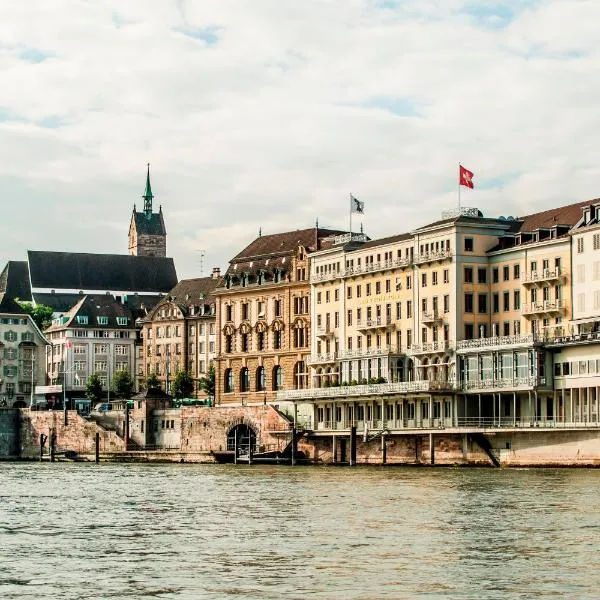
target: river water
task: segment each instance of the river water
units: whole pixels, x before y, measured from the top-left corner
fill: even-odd
[[[356,468],[183,465],[153,465],[0,463],[0,599],[150,598],[234,599],[327,598],[360,599],[395,598],[570,598],[600,598],[600,470],[511,470],[436,468]]]

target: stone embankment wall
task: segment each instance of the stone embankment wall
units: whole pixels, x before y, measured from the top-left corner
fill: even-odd
[[[5,459],[18,457],[20,452],[19,437],[19,420],[20,414],[19,409],[0,409],[0,459]]]
[[[64,425],[64,413],[60,411],[31,411],[24,408],[21,412],[20,434],[21,456],[25,458],[39,456],[40,447],[39,442],[41,433],[49,437],[46,446],[48,450],[52,431],[56,436],[56,447],[58,452],[70,450],[80,454],[86,454],[91,455],[95,453],[95,441],[96,433],[100,434],[100,452],[123,452],[125,448],[124,440],[112,431],[106,431],[93,422],[84,419],[74,411],[68,411],[68,424]]]
[[[237,425],[244,424],[252,428],[257,436],[257,450],[283,450],[292,437],[289,431],[289,421],[269,405],[264,406],[234,407],[181,407],[181,450],[185,452],[222,452],[227,450],[227,434]]]

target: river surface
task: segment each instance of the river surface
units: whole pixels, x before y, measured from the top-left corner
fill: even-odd
[[[0,599],[158,598],[223,599],[339,598],[346,599],[410,598],[541,598],[600,599],[600,470],[513,470],[434,468],[265,467],[255,466],[0,463]]]

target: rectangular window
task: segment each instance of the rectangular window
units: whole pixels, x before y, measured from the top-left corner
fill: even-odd
[[[471,267],[464,267],[464,282],[467,283],[472,283],[473,281],[473,268]]]
[[[444,269],[443,272],[443,282],[446,283],[444,284],[449,283],[449,269]]]
[[[381,292],[381,281],[380,283],[379,281],[375,283],[375,294],[380,294]]]
[[[520,310],[520,290],[514,290],[513,297],[513,306],[514,310]]]
[[[503,293],[503,310],[505,311],[509,311],[510,309],[510,292],[506,291],[504,292]]]
[[[444,295],[443,300],[443,307],[444,313],[448,313],[450,310],[450,299],[449,295]]]
[[[584,239],[583,237],[579,237],[577,240],[577,253],[580,254],[584,252]]]
[[[492,296],[492,312],[494,313],[498,313],[499,311],[499,294],[497,293],[493,293]]]
[[[366,296],[370,296],[371,294],[371,284],[369,283],[367,283],[365,287],[366,287],[365,294],[366,292]]]
[[[422,273],[421,277],[422,279],[422,287],[426,287],[427,285],[427,273]]]
[[[473,294],[471,293],[465,293],[464,296],[464,309],[466,313],[473,313]]]
[[[408,300],[410,301],[407,301],[407,318],[412,318],[412,301]]]
[[[487,298],[488,300],[487,294],[479,294],[478,297],[478,312],[482,314],[483,314],[487,313],[488,309],[487,308]]]
[[[464,251],[467,252],[473,252],[474,248],[474,243],[473,238],[468,237],[464,237]]]
[[[439,272],[435,271],[433,272],[432,273],[432,285],[434,286],[438,285],[438,273]]]
[[[485,268],[478,268],[478,283],[483,284],[487,283],[487,269]]]
[[[515,264],[513,268],[513,278],[516,279],[520,279],[520,264]]]
[[[352,298],[352,288],[353,287],[349,286],[347,288],[347,298],[350,299]]]
[[[128,321],[127,317],[118,316],[116,320],[117,320],[117,324],[121,326],[126,326]]]
[[[498,283],[499,279],[499,271],[498,267],[494,267],[492,270],[492,282],[494,283]]]
[[[504,281],[508,281],[510,277],[510,270],[509,266],[504,266],[503,269],[503,279]]]

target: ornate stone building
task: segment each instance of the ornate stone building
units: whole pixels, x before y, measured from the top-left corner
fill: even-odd
[[[154,197],[151,189],[148,164],[147,178],[145,191],[143,196],[144,202],[144,207],[143,212],[137,212],[134,204],[129,230],[129,254],[137,256],[147,256],[166,257],[166,230],[161,206],[157,214],[153,212],[152,203]]]
[[[331,245],[335,236],[344,232],[317,228],[311,228],[265,236],[260,236],[231,260],[221,287],[216,290],[217,329],[220,337],[219,353],[216,363],[216,401],[221,404],[251,404],[271,402],[279,390],[304,388],[308,386],[308,372],[307,359],[310,353],[311,320],[310,315],[309,258],[311,253]]]
[[[143,343],[138,369],[138,378],[140,382],[151,373],[155,373],[166,391],[170,392],[171,383],[177,371],[184,370],[188,371],[196,382],[207,374],[209,368],[216,356],[216,345],[217,341],[214,290],[221,283],[220,270],[215,267],[211,277],[198,278],[181,281],[153,308],[142,322],[142,335]]]

